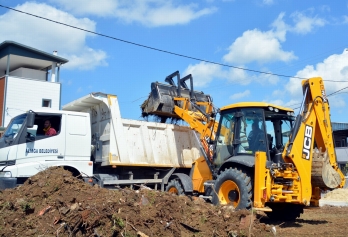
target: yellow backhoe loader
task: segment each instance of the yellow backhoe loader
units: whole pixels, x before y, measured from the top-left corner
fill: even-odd
[[[178,118],[187,122],[190,127],[199,133],[203,156],[197,159],[192,166],[189,176],[190,182],[178,175],[167,183],[167,191],[182,194],[188,192],[209,199],[215,204],[229,204],[238,209],[249,208],[265,211],[270,218],[292,220],[300,216],[304,207],[309,205],[318,206],[321,190],[340,188],[344,186],[346,180],[337,165],[331,124],[329,103],[325,93],[324,83],[321,78],[313,78],[302,81],[303,93],[303,99],[299,113],[295,118],[293,110],[272,104],[260,102],[252,102],[238,103],[225,106],[219,109],[215,109],[210,96],[193,90],[193,79],[191,75],[181,78],[178,71],[166,77],[167,84],[156,82],[151,84],[151,92],[148,99],[142,105],[143,114],[160,116],[163,122],[166,118]],[[190,87],[185,83],[190,80]],[[214,120],[219,114],[219,121]],[[177,77],[177,83],[172,79]]]

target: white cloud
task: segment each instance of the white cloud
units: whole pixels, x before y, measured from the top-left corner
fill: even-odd
[[[276,99],[272,100],[264,100],[264,102],[271,104],[277,105],[280,106],[284,106],[285,102],[283,100],[279,99]]]
[[[50,0],[50,2],[55,3],[67,11],[79,15],[90,15],[105,16],[112,15],[117,7],[119,1],[111,0],[72,0]]]
[[[202,62],[194,65],[190,64],[185,70],[183,75],[193,74],[194,87],[205,87],[213,80],[218,79],[226,81],[229,83],[232,83],[242,85],[247,85],[253,82],[258,83],[262,85],[270,84],[275,85],[279,80],[278,76],[267,74],[251,75],[245,70],[234,68],[225,69],[221,66]],[[268,71],[265,68],[264,71]]]
[[[75,1],[67,0],[50,0],[53,2],[64,8],[66,10],[80,15],[84,14],[101,16],[115,17],[125,22],[130,23],[136,22],[147,26],[154,27],[168,25],[186,24],[193,20],[209,14],[212,14],[218,10],[214,7],[199,9],[197,5],[195,4],[178,5],[173,3],[173,0],[102,0],[98,1],[74,0]]]
[[[105,65],[106,52],[95,50],[88,47],[85,42],[87,37],[92,35],[85,32],[47,21],[23,14],[12,11],[8,11],[8,12],[0,16],[0,27],[2,30],[2,34],[0,34],[0,41],[11,40],[51,53],[54,49],[58,51],[58,55],[68,59],[69,61],[66,65],[67,68],[91,69],[99,65]],[[64,23],[72,25],[92,31],[95,31],[96,25],[95,23],[87,18],[76,18],[70,14],[56,9],[44,3],[27,2],[17,6],[16,9],[27,12]],[[93,64],[86,65],[83,59],[85,56],[86,52],[93,52],[87,56],[89,56],[89,61],[93,61]]]
[[[316,17],[309,17],[300,12],[294,12],[291,16],[295,24],[291,31],[301,34],[306,34],[310,32],[316,27],[320,27],[324,26],[327,22],[324,19]]]
[[[321,77],[325,80],[329,80],[342,81],[341,83],[337,82],[324,82],[327,95],[341,89],[346,86],[348,86],[347,80],[348,76],[348,51],[344,50],[342,54],[335,54],[330,56],[323,61],[315,65],[308,65],[301,70],[297,72],[296,77],[306,78],[317,77]],[[285,90],[294,98],[302,98],[302,91],[301,80],[295,78],[291,78],[285,87]],[[343,106],[344,104],[341,99],[339,100],[337,96],[329,97],[330,105],[334,104],[338,106]]]
[[[253,30],[249,30],[243,33],[243,35],[235,40],[229,48],[229,52],[223,58],[226,62],[233,63],[242,64],[249,63],[255,61],[262,63],[277,61],[282,61],[287,62],[297,58],[296,57],[293,52],[286,52],[281,49],[281,45],[279,39],[272,31],[264,32],[255,29]]]
[[[281,44],[286,41],[286,33],[290,32],[298,34],[305,34],[309,33],[318,27],[322,27],[328,22],[325,20],[315,16],[316,17],[307,16],[300,12],[295,12],[290,16],[295,24],[292,27],[284,22],[285,13],[281,12],[271,25],[271,30],[266,31],[262,31],[258,29],[248,30],[244,32],[242,36],[238,37],[228,48],[229,51],[223,58],[225,62],[237,64],[247,64],[255,61],[259,63],[266,63],[278,61],[288,62],[297,58],[293,52],[283,50]]]
[[[348,16],[344,15],[346,16],[343,16],[343,22],[344,24],[348,24]]]
[[[255,80],[261,83],[261,84],[265,84],[265,83],[273,85],[276,85],[278,83],[279,79],[279,77],[275,75],[269,74],[259,74],[259,75]],[[272,73],[266,69],[263,69],[260,71]]]
[[[220,66],[219,65],[209,64],[204,62],[200,62],[199,64],[192,65],[190,64],[186,69],[184,73],[184,75],[192,74],[193,78],[194,86],[203,87],[210,83],[214,78],[223,78],[224,76]]]
[[[237,38],[229,47],[229,52],[222,58],[227,62],[231,63],[244,64],[249,63],[255,61],[262,63],[277,61],[282,61],[287,62],[293,60],[297,58],[293,52],[287,52],[283,50],[282,51],[281,42],[285,41],[285,37],[287,26],[283,20],[284,13],[281,13],[278,17],[272,24],[273,29],[265,32],[261,31],[257,29],[245,31],[242,36]]]
[[[295,23],[294,26],[286,24],[284,20],[285,13],[281,12],[271,25],[271,30],[267,31],[262,31],[258,29],[248,30],[244,32],[242,36],[238,37],[229,47],[229,52],[223,56],[223,60],[234,65],[243,68],[247,68],[246,64],[253,62],[264,63],[279,61],[288,62],[297,59],[297,56],[291,51],[284,51],[281,44],[286,41],[286,36],[287,32],[299,33],[304,34],[308,33],[316,27],[324,26],[327,22],[321,18],[306,16],[302,13],[296,12],[290,16]],[[270,74],[252,74],[244,70],[233,68],[227,70],[221,67],[213,66],[214,70],[211,69],[209,64],[203,63],[189,66],[187,70],[192,74],[193,69],[200,72],[202,79],[196,86],[205,86],[215,78],[227,80],[229,82],[234,82],[242,85],[246,85],[253,81],[263,85],[269,84],[276,85],[279,80],[279,76],[271,75],[271,71],[263,67],[261,71],[269,72]]]
[[[242,99],[240,98],[248,97],[250,95],[250,91],[248,90],[243,91],[245,92],[236,93],[231,96],[230,95],[230,99],[235,100]]]
[[[274,2],[274,0],[263,0],[263,4],[268,5],[272,5]]]
[[[70,80],[60,79],[60,82],[65,85],[68,85],[69,86],[73,84],[72,80]]]
[[[253,78],[249,77],[245,70],[241,70],[236,68],[225,69],[221,66],[202,62],[199,63],[194,65],[190,65],[184,70],[184,75],[193,74],[194,87],[205,87],[214,79],[221,79],[226,81],[230,83],[237,83],[241,85],[246,85],[250,83]]]
[[[319,7],[320,10],[324,12],[330,12],[331,10],[330,6],[326,5],[323,5]]]
[[[85,50],[78,55],[73,54],[73,55],[68,56],[70,61],[65,66],[64,64],[64,68],[72,69],[73,68],[78,68],[82,70],[89,70],[99,66],[106,66],[108,65],[106,61],[107,56],[105,52],[101,50],[95,50],[90,48],[86,48]]]
[[[295,109],[300,106],[301,102],[300,100],[294,100],[292,99],[286,102],[286,101],[283,100],[285,99],[271,99],[267,100],[264,100],[264,102],[280,106],[284,106],[283,107]]]
[[[345,103],[344,99],[338,96],[334,96],[336,97],[330,97],[332,98],[329,97],[330,106],[334,107],[339,108],[345,107],[346,103]]]

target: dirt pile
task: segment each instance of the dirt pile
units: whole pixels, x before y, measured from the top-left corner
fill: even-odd
[[[126,189],[117,191],[91,186],[72,176],[71,173],[60,168],[50,168],[28,179],[24,185],[15,189],[0,192],[0,236],[129,236],[253,236],[271,236],[271,226],[264,223],[260,223],[253,213],[245,210],[236,212],[231,206],[216,207],[200,199],[195,199],[183,196],[179,197],[166,193],[143,189],[135,191]]]
[[[336,189],[327,193],[323,195],[322,194],[322,199],[325,200],[340,201],[344,201],[348,202],[348,189],[344,188],[339,188],[341,189]]]

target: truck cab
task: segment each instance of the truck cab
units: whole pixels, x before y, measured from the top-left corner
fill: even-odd
[[[43,110],[39,111],[30,111],[17,116],[12,119],[0,140],[0,189],[11,188],[22,183],[29,177],[51,166],[68,166],[74,169],[82,171],[86,174],[92,174],[92,167],[88,165],[90,158],[90,150],[91,138],[89,122],[89,114],[83,113],[49,110]],[[52,128],[56,129],[56,135],[50,136],[45,135],[44,128],[45,120],[49,120]]]

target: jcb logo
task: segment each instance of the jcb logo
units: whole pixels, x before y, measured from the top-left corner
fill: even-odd
[[[309,160],[310,158],[310,153],[312,141],[313,129],[311,126],[306,125],[305,129],[304,138],[303,149],[302,158]]]
[[[327,98],[326,95],[325,90],[323,90],[321,91],[323,102],[326,103],[327,102]]]

